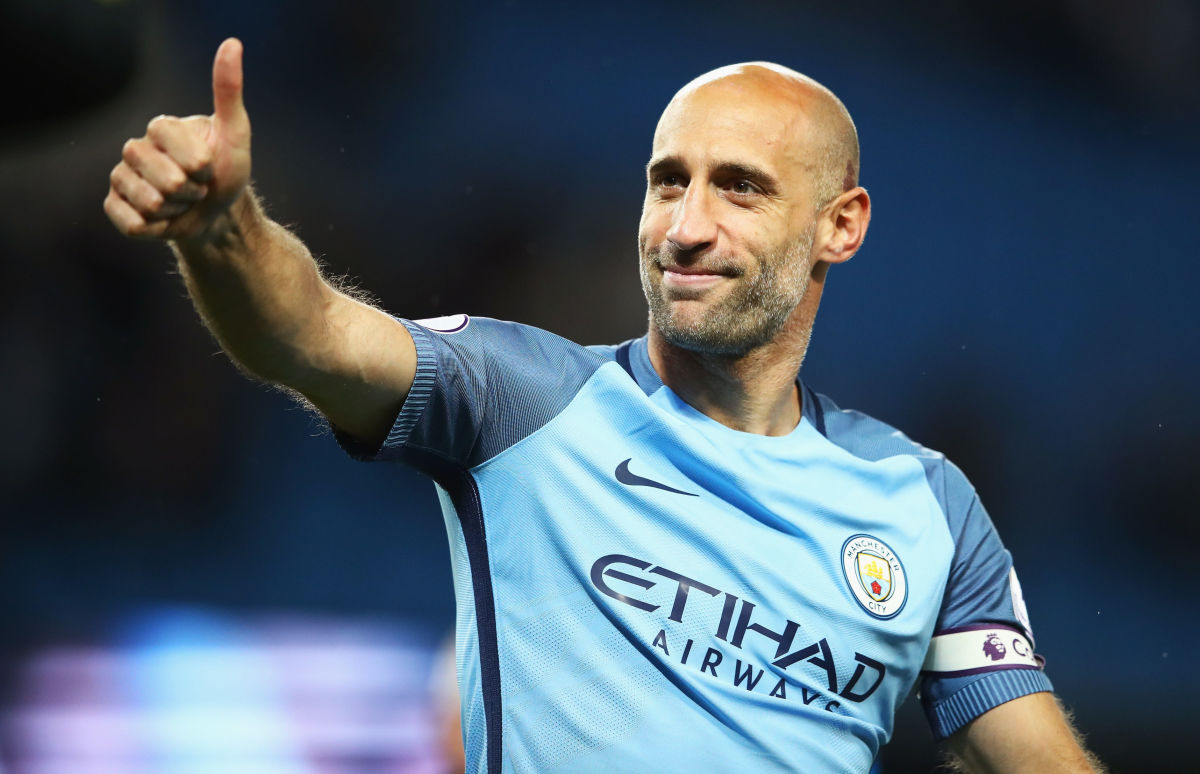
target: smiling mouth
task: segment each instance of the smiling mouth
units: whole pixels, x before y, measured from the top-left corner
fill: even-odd
[[[724,278],[728,278],[730,275],[723,273],[712,272],[680,271],[676,269],[669,269],[663,268],[664,277],[669,277],[673,282],[686,283],[690,283],[701,282]]]
[[[664,267],[662,271],[662,287],[670,295],[678,299],[694,297],[723,283],[732,279],[732,274],[707,271],[698,271],[693,267],[683,270],[673,267],[668,268]]]
[[[697,256],[691,254],[692,261],[679,262],[680,254],[662,251],[667,254],[652,255],[653,266],[661,272],[661,286],[666,295],[678,300],[695,299],[727,281],[741,276],[745,272],[731,261],[716,255]]]
[[[657,266],[665,275],[669,274],[679,277],[739,277],[743,272],[734,266],[722,264],[714,265],[703,265],[699,263],[691,265],[683,265],[675,263],[665,264],[661,261],[656,261]]]

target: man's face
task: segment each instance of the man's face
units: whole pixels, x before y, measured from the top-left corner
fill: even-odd
[[[718,80],[675,99],[664,114],[656,132],[639,235],[641,281],[650,309],[651,323],[668,342],[680,348],[710,354],[741,355],[772,340],[784,326],[806,291],[811,268],[815,215],[805,150],[803,116],[794,101],[768,90]]]

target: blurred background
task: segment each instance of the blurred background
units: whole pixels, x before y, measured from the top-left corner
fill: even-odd
[[[804,375],[816,390],[892,423],[958,462],[977,486],[1015,559],[1048,672],[1095,750],[1117,771],[1194,772],[1185,740],[1197,721],[1196,480],[1200,471],[1200,365],[1195,230],[1200,166],[1200,7],[1189,0],[1013,0],[1007,3],[786,2],[480,3],[3,0],[0,39],[5,86],[0,114],[0,422],[8,436],[0,451],[0,772],[444,772],[436,653],[452,623],[453,598],[444,530],[430,484],[400,467],[349,462],[314,418],[280,393],[241,379],[196,320],[164,246],[124,240],[109,225],[100,206],[122,143],[156,114],[210,113],[210,58],[226,35],[246,43],[246,100],[254,126],[255,178],[273,217],[293,227],[334,274],[348,274],[394,312],[415,318],[465,312],[534,323],[587,344],[640,336],[646,319],[636,275],[635,238],[653,123],[674,90],[701,71],[738,60],[772,59],[810,74],[836,90],[857,120],[875,219],[860,255],[832,271]],[[887,772],[930,772],[939,761],[923,719],[910,701],[882,758]]]

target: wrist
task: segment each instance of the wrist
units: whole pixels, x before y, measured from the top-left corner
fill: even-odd
[[[172,247],[184,258],[192,257],[211,256],[214,252],[223,253],[245,246],[246,241],[253,240],[264,224],[266,217],[251,187],[247,184],[228,205],[218,210],[198,233],[184,237],[177,237],[170,240]]]

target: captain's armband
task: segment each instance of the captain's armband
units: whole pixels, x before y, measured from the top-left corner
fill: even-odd
[[[1005,625],[978,624],[945,630],[933,635],[922,669],[923,674],[939,677],[957,677],[1008,669],[1041,669],[1045,661],[1034,652],[1032,641],[1021,631]]]

